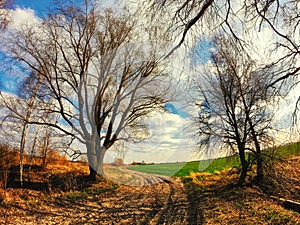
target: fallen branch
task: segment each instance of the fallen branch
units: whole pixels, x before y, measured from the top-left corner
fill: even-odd
[[[300,203],[295,201],[289,200],[284,198],[280,198],[275,196],[270,196],[271,199],[276,200],[281,204],[282,204],[284,208],[292,210],[297,212],[300,213]]]

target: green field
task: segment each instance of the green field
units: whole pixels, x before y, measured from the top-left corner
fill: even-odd
[[[139,165],[129,166],[126,168],[133,170],[141,172],[156,174],[170,176],[188,176],[192,172],[207,172],[212,173],[216,171],[221,171],[225,169],[231,168],[235,166],[239,166],[239,160],[237,156],[234,157],[220,158],[212,160],[195,161],[189,162],[171,163],[167,163],[148,165]]]
[[[300,154],[300,142],[296,142],[298,143],[295,143],[284,145],[274,149],[275,150],[268,150],[263,152],[263,155],[273,156],[273,158],[285,158],[289,157],[293,155],[297,155]]]
[[[240,164],[238,156],[233,156],[231,157],[219,158],[212,160],[208,160],[187,162],[171,163],[167,163],[147,165],[139,165],[129,166],[126,168],[133,170],[141,172],[156,174],[170,176],[189,176],[191,172],[206,172],[213,173],[216,171],[220,171],[240,166]],[[290,156],[300,154],[300,143],[294,143],[275,148],[277,149],[263,151],[264,159],[270,159],[274,160],[290,157]]]

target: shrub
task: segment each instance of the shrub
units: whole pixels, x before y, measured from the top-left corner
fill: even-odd
[[[19,164],[18,163],[18,156],[17,151],[9,147],[8,145],[0,144],[0,188],[6,189],[9,172],[10,167],[13,165]]]
[[[124,162],[122,158],[115,158],[114,162],[111,164],[114,166],[120,166],[124,165]]]
[[[49,165],[68,165],[69,161],[67,160],[66,156],[62,155],[60,155],[58,151],[52,150],[48,150],[47,153],[46,158],[45,158],[43,163],[44,165],[43,164],[44,169],[47,165],[51,164]]]
[[[77,178],[75,174],[71,172],[66,173],[62,174],[51,175],[49,179],[50,188],[53,189],[58,189],[63,191],[66,192],[78,190],[78,185]]]

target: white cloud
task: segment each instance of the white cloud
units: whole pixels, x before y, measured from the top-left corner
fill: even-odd
[[[300,84],[298,84],[292,89],[290,91],[287,96],[284,97],[279,100],[275,114],[274,122],[275,122],[277,128],[282,130],[286,132],[291,129],[293,112],[295,111],[298,98],[300,97]],[[299,127],[300,123],[296,125],[298,125]]]
[[[14,29],[18,29],[25,25],[33,25],[37,23],[39,23],[40,20],[39,19],[35,14],[34,10],[30,9],[26,9],[16,8],[15,10],[11,10],[10,13],[11,22],[9,26],[9,27]]]
[[[187,125],[190,123],[189,119],[184,119],[177,115],[165,112],[163,113],[156,113],[149,119],[150,129],[150,138],[140,143],[134,144],[130,144],[126,145],[127,151],[125,158],[125,163],[130,163],[133,161],[160,162],[181,161],[190,161],[193,157],[193,151],[195,144],[193,134],[189,133],[186,129]],[[112,155],[115,153],[109,151],[107,154]],[[112,156],[108,157],[111,158],[115,158]]]

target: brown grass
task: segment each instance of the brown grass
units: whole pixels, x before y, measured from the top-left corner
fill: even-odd
[[[161,218],[168,219],[163,213],[170,214],[177,217],[184,217],[185,208],[178,205],[187,205],[187,214],[195,215],[199,213],[202,217],[203,224],[235,224],[239,225],[248,224],[276,225],[287,224],[293,225],[300,224],[300,218],[298,213],[286,209],[278,202],[269,198],[269,195],[278,195],[300,202],[299,188],[300,182],[300,155],[281,162],[276,162],[269,166],[269,177],[263,185],[259,186],[252,182],[253,177],[249,176],[244,187],[239,187],[235,185],[238,179],[238,171],[234,169],[212,174],[206,173],[192,173],[190,177],[183,178],[181,184],[180,177],[170,183],[157,184],[148,188],[144,187],[132,187],[122,186],[118,189],[110,182],[103,179],[95,183],[90,183],[84,179],[88,173],[88,165],[84,163],[63,162],[58,165],[49,163],[44,171],[35,169],[32,174],[32,181],[38,188],[31,186],[25,189],[17,188],[8,188],[6,192],[0,189],[0,201],[2,205],[0,212],[9,212],[9,218],[21,218],[20,211],[29,221],[33,215],[30,210],[37,209],[38,213],[47,212],[48,217],[51,218],[52,209],[63,213],[65,209],[72,213],[72,208],[78,209],[77,213],[87,209],[100,210],[92,216],[97,220],[100,214],[108,216],[100,218],[104,224],[111,224],[122,217],[126,221],[130,221],[139,225],[139,221],[122,215],[131,207],[136,216],[147,211],[162,214]],[[124,176],[123,172],[112,166],[105,166],[114,175]],[[38,185],[50,183],[51,189],[43,189]],[[186,218],[187,224],[193,224],[193,216]],[[111,210],[116,210],[116,217],[110,217]],[[63,218],[57,217],[62,222],[68,222]],[[184,214],[178,213],[170,209],[178,210]],[[289,191],[282,191],[283,187]],[[86,204],[86,208],[79,207]],[[148,213],[150,217],[155,214]]]
[[[235,185],[238,179],[238,175],[235,170],[219,174],[194,173],[189,177],[184,180],[186,188],[192,197],[199,199],[197,207],[204,211],[205,224],[236,224],[240,225],[245,224],[270,224],[274,225],[289,224],[291,225],[300,224],[300,218],[299,213],[286,209],[278,202],[272,199],[268,196],[274,195],[287,198],[296,201],[300,201],[299,189],[300,181],[300,154],[283,162],[277,162],[273,165],[269,167],[273,172],[266,177],[265,183],[259,186],[252,182],[252,177],[249,177],[244,187],[239,187]]]

